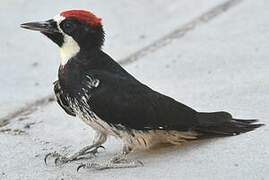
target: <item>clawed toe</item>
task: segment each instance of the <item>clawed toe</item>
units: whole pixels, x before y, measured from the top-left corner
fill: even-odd
[[[86,163],[88,164],[82,164],[77,167],[77,173],[82,167],[84,169],[85,168],[89,169],[102,170],[110,168],[106,165],[108,164],[91,163]]]
[[[44,161],[47,166],[48,162],[48,158],[50,157],[54,157],[55,159],[54,158],[54,163],[56,166],[59,165],[64,164],[70,161],[72,161],[72,160],[56,152],[51,152],[53,153],[49,153],[45,156]]]
[[[86,166],[86,164],[82,164],[77,167],[77,173],[81,168],[85,168]]]
[[[55,157],[56,155],[60,156],[61,155],[56,152],[52,152],[47,154],[46,154],[44,158],[44,161],[46,165],[48,164],[47,161],[48,158],[51,157]]]
[[[47,165],[48,159],[50,157],[56,158],[54,159],[54,163],[56,166],[60,165],[73,161],[84,159],[90,159],[96,157],[97,152],[98,154],[98,149],[103,148],[101,149],[106,149],[102,146],[87,146],[78,152],[68,157],[62,155],[56,152],[52,152],[47,154],[44,159],[45,164]]]
[[[77,167],[77,172],[82,168],[92,169],[99,170],[111,169],[124,168],[132,168],[141,167],[145,165],[140,161],[134,160],[135,161],[122,160],[121,161],[117,161],[115,162],[111,161],[104,163],[99,163],[91,162],[93,163],[82,164]]]
[[[103,146],[97,146],[99,147],[95,147],[93,150],[87,151],[86,150],[85,155],[88,154],[92,154],[90,155],[96,156],[96,154],[100,151],[98,151],[100,148],[105,150],[105,147]]]

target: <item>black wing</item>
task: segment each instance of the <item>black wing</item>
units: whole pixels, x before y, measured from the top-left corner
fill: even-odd
[[[63,92],[59,83],[59,81],[55,81],[54,84],[54,91],[57,101],[58,104],[63,108],[66,113],[72,116],[76,116],[76,115],[72,108],[71,108],[64,95]]]
[[[94,77],[100,80],[99,86],[93,91],[88,102],[92,110],[103,120],[115,126],[119,125],[127,128],[140,130],[153,129],[187,130],[197,125],[196,116],[196,111],[180,103],[169,97],[163,95],[142,84],[135,79],[130,77],[126,77],[106,72],[95,72]]]

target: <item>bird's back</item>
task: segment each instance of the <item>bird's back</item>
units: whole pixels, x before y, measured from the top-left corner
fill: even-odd
[[[111,58],[103,52],[98,52],[95,57],[93,56],[88,59],[82,55],[68,62],[64,67],[60,67],[59,72],[59,82],[64,92],[75,98],[82,98],[81,94],[87,94],[83,97],[88,97],[87,102],[93,112],[94,112],[103,120],[110,124],[117,126],[123,126],[127,128],[140,130],[159,129],[182,129],[186,130],[196,123],[195,116],[196,111],[185,105],[178,102],[171,98],[161,94],[151,89],[147,86],[141,83],[126,71],[117,63]],[[90,79],[86,77],[89,76],[94,80],[99,82],[98,87],[89,87],[86,82]]]
[[[66,64],[65,67],[59,70],[59,82],[70,98],[75,98],[77,103],[90,109],[89,113],[93,113],[104,122],[110,126],[120,130],[134,130],[145,131],[156,130],[171,131],[175,130],[181,132],[196,131],[202,134],[217,134],[225,135],[229,128],[234,128],[234,125],[241,125],[245,127],[250,126],[252,122],[243,125],[233,120],[229,113],[224,114],[218,113],[200,113],[185,105],[169,97],[155,91],[140,82],[127,72],[117,62],[101,51],[90,57],[80,55]],[[241,132],[237,129],[239,133]]]

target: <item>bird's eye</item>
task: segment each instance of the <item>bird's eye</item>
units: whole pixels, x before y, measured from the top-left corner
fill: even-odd
[[[67,21],[63,23],[63,29],[66,31],[70,32],[74,30],[75,28],[75,24],[70,21]]]

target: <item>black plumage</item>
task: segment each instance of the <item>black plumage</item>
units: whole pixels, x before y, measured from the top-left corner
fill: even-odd
[[[61,64],[58,71],[58,79],[54,84],[54,90],[58,103],[68,115],[77,116],[97,131],[96,136],[92,145],[88,146],[71,156],[67,157],[55,152],[48,154],[45,158],[45,163],[48,156],[52,156],[56,157],[55,162],[59,162],[64,163],[80,159],[91,153],[95,154],[97,150],[106,140],[108,135],[112,135],[119,138],[124,142],[123,153],[104,165],[96,164],[85,164],[77,168],[86,167],[92,168],[94,166],[98,169],[141,166],[141,162],[131,162],[126,159],[126,155],[134,149],[139,148],[148,148],[155,144],[162,143],[180,144],[185,141],[203,137],[230,136],[251,131],[263,125],[255,123],[257,120],[242,120],[233,118],[228,112],[213,112],[209,113],[199,112],[169,97],[155,91],[140,82],[125,70],[114,60],[101,49],[104,42],[104,33],[100,18],[98,18],[90,12],[82,10],[72,10],[63,12],[55,18],[44,22],[34,22],[22,24],[23,28],[40,31],[60,47],[61,57]]]
[[[92,50],[91,53],[80,53],[68,61],[63,69],[62,65],[59,69],[59,81],[56,85],[59,90],[55,91],[58,103],[62,106],[67,113],[73,115],[72,107],[67,104],[65,94],[75,98],[80,99],[84,92],[81,91],[82,87],[87,90],[88,96],[87,102],[92,111],[104,121],[113,126],[121,125],[129,129],[142,130],[160,130],[197,131],[206,134],[233,135],[252,130],[260,126],[260,124],[251,124],[255,121],[250,121],[234,120],[230,114],[226,112],[204,113],[200,113],[185,105],[167,96],[161,94],[151,89],[137,80],[127,72],[115,61],[101,50]],[[85,82],[90,80],[85,77],[90,75],[94,79],[101,81],[98,87],[88,87]]]

